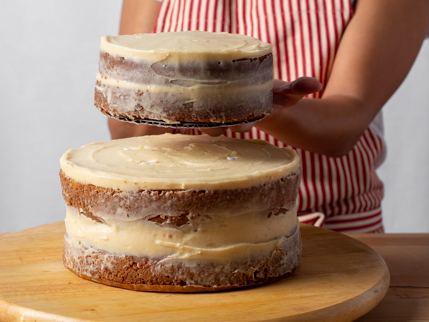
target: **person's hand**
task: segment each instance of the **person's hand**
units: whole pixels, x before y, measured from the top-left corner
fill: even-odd
[[[274,117],[276,112],[280,110],[297,104],[301,99],[310,94],[320,91],[323,85],[316,79],[311,77],[301,77],[292,82],[287,82],[280,80],[274,80],[273,87],[273,109],[270,116]],[[202,128],[198,129],[203,133],[213,136],[218,136],[223,134],[228,128],[228,127],[221,127],[219,128],[214,128],[208,129]],[[256,123],[245,123],[247,124],[238,125],[229,127],[234,132],[249,132]]]
[[[286,108],[294,105],[298,103],[301,99],[310,94],[315,93],[321,90],[322,85],[317,79],[310,77],[301,77],[290,83],[284,81],[278,80],[274,80],[273,89],[273,110]]]
[[[309,94],[317,92],[321,89],[322,86],[319,81],[314,78],[308,77],[301,77],[292,82],[287,82],[279,80],[274,80],[273,89],[273,109],[271,113],[267,118],[275,117],[276,111],[292,106],[299,102],[302,98]],[[144,125],[140,125],[119,121],[115,119],[109,118],[108,124],[111,133],[112,139],[116,139],[134,136],[153,135],[153,134],[172,133],[174,129],[168,128],[162,128],[154,126]],[[199,128],[200,131],[211,136],[221,136],[229,127],[220,127],[218,128]],[[230,129],[235,132],[249,132],[256,123],[247,123],[241,125],[231,126]]]
[[[136,124],[117,120],[113,118],[108,118],[108,125],[112,140],[113,139],[119,139],[123,138],[140,136],[149,135],[156,135],[166,133],[172,133],[174,129],[172,128],[168,128],[153,126],[142,124]]]

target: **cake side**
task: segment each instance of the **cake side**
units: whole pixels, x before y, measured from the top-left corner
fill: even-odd
[[[75,244],[65,237],[63,259],[65,266],[74,273],[80,277],[103,284],[139,291],[172,292],[198,292],[217,291],[256,286],[278,281],[291,274],[300,265],[302,258],[302,248],[300,232],[297,228],[268,256],[251,258],[247,261],[201,263],[193,266],[188,266],[181,263],[164,263],[162,259],[114,254],[79,244]]]
[[[190,198],[191,192],[186,191],[167,193],[157,204],[180,205],[191,204],[191,209],[195,211],[194,203],[202,207],[196,216],[191,216],[192,211],[176,216],[170,212],[168,217],[160,210],[159,215],[148,218],[128,220],[127,211],[112,212],[106,216],[106,211],[95,212],[90,203],[87,211],[72,202],[67,207],[66,225],[67,233],[64,240],[64,251],[63,256],[65,266],[78,276],[108,285],[137,290],[180,292],[214,291],[253,286],[274,282],[283,278],[294,271],[301,261],[301,244],[295,206],[286,211],[287,202],[263,209],[265,205],[252,208],[243,201],[252,197],[258,199],[258,189],[244,189],[240,192],[235,192],[235,197],[221,203],[230,206],[222,212],[218,209],[213,209],[216,200],[204,207],[204,198]],[[129,196],[127,204],[135,203],[138,209],[139,202]],[[242,201],[237,203],[245,208],[238,214],[235,200]],[[228,196],[228,191],[215,196]],[[265,186],[267,192],[275,185]],[[296,197],[296,193],[292,191],[290,198]],[[63,193],[69,197],[67,187]],[[109,198],[105,198],[105,203],[109,205]],[[97,187],[88,187],[93,191]],[[85,193],[83,199],[90,194]]]
[[[212,215],[227,215],[225,212],[240,213],[244,210],[260,211],[261,215],[266,217],[286,212],[292,209],[295,205],[300,179],[300,172],[295,172],[275,181],[244,189],[222,190],[152,190],[122,191],[117,189],[98,187],[91,184],[84,184],[67,177],[61,169],[60,175],[63,197],[66,205],[79,209],[89,217],[98,220],[97,213],[103,214],[104,218],[114,218],[126,220],[136,220],[140,219],[153,220],[177,221],[183,223],[208,212]]]
[[[80,204],[70,198],[69,191],[66,187],[63,191],[66,201],[66,227],[69,238],[88,246],[105,250],[114,253],[139,256],[149,256],[153,257],[168,256],[169,260],[180,259],[191,265],[197,260],[214,260],[219,261],[236,259],[246,261],[250,255],[267,256],[276,248],[282,237],[295,229],[297,222],[295,204],[289,210],[285,201],[273,206],[259,198],[257,189],[243,189],[224,201],[222,209],[213,203],[204,206],[203,201],[211,199],[188,193],[189,191],[166,193],[166,197],[155,202],[146,209],[140,203],[141,199],[133,193],[123,193],[123,204],[135,209],[141,208],[141,212],[136,211],[133,217],[129,216],[127,210],[124,206],[116,208],[117,203],[113,202],[114,206],[92,207],[90,194],[82,194]],[[243,202],[247,197],[254,198],[256,202],[249,203]],[[184,204],[190,204],[190,208],[177,212]],[[167,205],[157,211],[156,206],[162,203]],[[97,191],[97,187],[87,186],[85,189]],[[111,199],[107,196],[103,202],[109,204]],[[172,210],[168,210],[168,205],[172,205]],[[274,186],[266,185],[267,190]],[[227,195],[229,191],[225,192],[219,195]],[[293,191],[291,197],[297,197]],[[84,207],[79,206],[84,203]]]
[[[227,90],[225,85],[212,85],[202,90],[195,87],[187,89],[179,88],[175,91],[171,91],[167,85],[164,92],[159,87],[155,93],[151,85],[135,86],[135,90],[118,86],[113,82],[103,81],[100,75],[94,93],[94,104],[103,114],[120,119],[124,118],[130,121],[141,120],[159,120],[167,124],[196,123],[208,124],[213,123],[233,123],[258,120],[263,118],[271,112],[272,106],[272,81],[262,88],[251,86]]]

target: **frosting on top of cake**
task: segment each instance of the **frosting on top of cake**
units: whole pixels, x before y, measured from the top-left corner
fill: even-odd
[[[184,189],[207,190],[232,189],[246,188],[281,178],[299,169],[299,158],[294,150],[287,148],[278,148],[264,141],[258,140],[242,140],[223,137],[212,137],[205,135],[164,134],[160,135],[136,137],[86,145],[80,148],[67,151],[60,160],[61,168],[67,176],[79,182],[106,188],[119,189],[123,191],[148,190],[171,190]]]
[[[220,32],[186,31],[184,32],[171,32],[151,34],[143,34],[112,36],[102,36],[101,41],[100,50],[109,54],[117,56],[130,57],[136,59],[142,59],[155,62],[164,60],[181,62],[192,61],[205,61],[210,58],[218,60],[227,59],[238,59],[259,57],[271,53],[271,44],[263,42],[255,38],[243,35]]]

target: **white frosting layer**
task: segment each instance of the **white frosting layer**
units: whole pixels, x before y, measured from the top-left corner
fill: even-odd
[[[107,36],[101,37],[100,50],[115,56],[129,57],[135,59],[156,62],[161,61],[181,63],[186,62],[205,61],[213,59],[219,60],[225,60],[259,57],[271,53],[271,45],[252,37],[236,34],[195,31],[189,31],[185,32],[174,32],[150,34],[144,34],[113,36]]]
[[[272,89],[273,84],[272,80],[264,83],[244,86],[238,86],[242,83],[247,82],[247,80],[238,80],[233,82],[231,81],[223,83],[194,83],[190,86],[172,86],[148,84],[141,84],[128,81],[120,80],[101,75],[100,73],[96,73],[96,79],[103,85],[113,87],[118,87],[135,91],[148,92],[157,94],[162,93],[169,92],[169,94],[180,94],[188,97],[190,101],[197,101],[203,99],[202,95],[211,95],[217,98],[220,95],[239,95],[248,92]],[[99,90],[103,91],[103,88],[98,87]],[[205,88],[203,94],[201,87]]]
[[[131,222],[112,219],[104,219],[105,223],[99,223],[79,213],[77,209],[68,206],[65,222],[69,240],[112,253],[138,256],[159,257],[167,256],[166,260],[176,259],[190,263],[201,260],[216,261],[238,260],[251,257],[268,256],[277,246],[281,244],[298,225],[295,208],[284,214],[269,217],[261,216],[257,211],[233,216],[218,216],[206,221],[199,221],[173,228],[168,228],[147,220],[140,220]]]
[[[151,189],[156,190],[191,189],[201,190],[246,188],[279,179],[299,170],[299,158],[294,150],[287,148],[280,149],[262,140],[242,140],[218,137],[170,134],[155,136],[147,136],[124,139],[86,145],[81,148],[67,151],[60,160],[61,168],[67,176],[79,182],[107,188],[119,189],[123,191],[130,191]]]

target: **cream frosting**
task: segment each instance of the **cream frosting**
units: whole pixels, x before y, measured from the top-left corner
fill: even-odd
[[[106,188],[119,189],[123,191],[191,189],[200,190],[233,189],[246,188],[279,179],[291,173],[299,171],[299,158],[294,150],[287,148],[278,148],[262,140],[241,140],[222,137],[216,137],[173,134],[137,137],[89,144],[80,148],[67,151],[60,159],[61,168],[67,176],[79,182]]]
[[[171,32],[151,34],[144,34],[113,36],[103,36],[101,39],[100,50],[115,56],[130,57],[134,59],[156,62],[160,61],[173,62],[188,62],[205,61],[213,59],[218,60],[226,60],[257,57],[271,53],[271,45],[249,36],[219,32],[185,31],[187,32]]]
[[[178,227],[166,227],[147,220],[125,221],[105,218],[103,223],[96,222],[80,213],[77,208],[67,207],[65,223],[67,231],[67,239],[71,242],[78,243],[115,254],[153,257],[158,258],[166,257],[165,260],[180,260],[186,262],[190,265],[196,261],[218,261],[239,260],[251,257],[267,256],[291,234],[297,227],[296,207],[283,214],[268,217],[260,215],[257,211],[233,216],[218,216],[206,221],[197,221]]]
[[[169,92],[169,94],[175,94],[179,93],[183,95],[188,95],[189,100],[193,101],[203,99],[202,95],[212,95],[217,97],[220,95],[238,95],[249,92],[272,89],[273,84],[273,80],[260,84],[246,84],[246,86],[239,86],[243,83],[248,83],[248,80],[242,80],[230,81],[222,83],[198,83],[196,81],[189,86],[174,86],[147,84],[141,84],[128,81],[120,80],[105,76],[103,76],[99,73],[97,73],[96,78],[100,83],[102,85],[114,87],[119,87],[130,90],[136,91],[156,93],[162,93]],[[201,91],[201,87],[204,87],[204,92]],[[103,88],[98,87],[99,90],[103,91]]]

